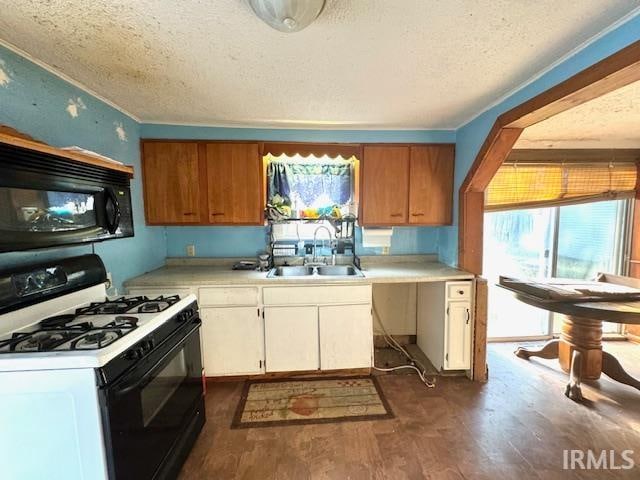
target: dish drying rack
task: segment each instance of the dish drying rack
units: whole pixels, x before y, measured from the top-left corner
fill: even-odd
[[[308,239],[286,239],[276,240],[274,236],[274,225],[295,223],[302,224],[322,224],[326,222],[330,223],[334,230],[335,234],[332,241],[338,255],[345,255],[349,251],[353,258],[353,264],[358,267],[360,262],[356,254],[355,239],[355,226],[358,219],[354,216],[348,216],[340,218],[323,216],[316,218],[290,218],[274,220],[268,220],[269,249],[270,259],[270,267],[274,267],[276,258],[294,257],[298,256],[308,243]],[[327,240],[326,235],[321,238]],[[319,236],[317,240],[322,240]],[[301,249],[302,242],[304,244]]]

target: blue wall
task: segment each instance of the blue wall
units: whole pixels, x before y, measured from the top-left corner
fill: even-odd
[[[407,131],[389,130],[370,131],[364,130],[320,130],[232,128],[187,126],[156,124],[142,124],[141,129],[141,138],[224,140],[301,141],[316,142],[352,142],[359,143],[374,142],[455,143],[456,139],[455,132],[446,130],[411,130]],[[186,246],[193,244],[196,249],[196,256],[207,257],[252,256],[264,250],[267,241],[265,227],[167,227],[167,255],[179,257],[186,255]],[[394,229],[390,254],[415,254],[438,253],[440,227],[403,227]],[[356,229],[357,253],[361,255],[379,255],[383,250],[375,248],[362,248],[361,231]]]
[[[186,257],[186,246],[193,244],[196,249],[196,257],[254,257],[258,253],[263,252],[268,241],[266,229],[262,227],[220,227],[167,227],[167,256],[172,257]],[[394,230],[390,252],[392,254],[419,254],[436,253],[438,249],[439,228],[425,228],[402,227]],[[356,252],[360,255],[379,255],[382,249],[362,248],[361,229],[356,229]]]
[[[135,237],[104,242],[95,244],[95,250],[103,259],[118,286],[127,278],[158,267],[163,264],[166,254],[165,232],[163,228],[145,227],[143,212],[139,149],[140,128],[139,124],[119,111],[18,55],[0,46],[0,68],[9,80],[0,84],[0,123],[10,126],[52,145],[59,146],[77,145],[97,152],[134,166],[136,174],[132,185],[133,207],[135,219]],[[48,259],[90,253],[92,246],[80,246],[31,251],[22,253],[0,253],[0,268]],[[75,118],[69,111],[70,102],[75,102]],[[127,138],[121,139],[116,130],[120,126]]]
[[[458,191],[479,150],[498,116],[503,113],[542,92],[565,80],[588,67],[640,39],[640,13],[581,50],[534,81],[516,92],[497,105],[491,108],[457,130],[456,141],[456,158],[454,192],[454,226],[440,228],[439,247],[438,251],[440,260],[450,264],[457,264],[458,204]]]

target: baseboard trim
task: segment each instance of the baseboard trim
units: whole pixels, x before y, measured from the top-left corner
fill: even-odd
[[[348,369],[317,371],[300,371],[278,372],[271,372],[263,374],[249,375],[225,376],[206,376],[207,382],[233,382],[260,379],[301,378],[309,378],[330,376],[334,377],[338,376],[342,376],[346,377],[360,375],[371,375],[371,368],[358,368],[356,369]]]

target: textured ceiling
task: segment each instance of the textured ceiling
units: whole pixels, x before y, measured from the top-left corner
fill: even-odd
[[[640,5],[640,0],[330,0],[316,22],[297,34],[282,34],[262,23],[243,0],[48,0],[15,0],[3,3],[0,18],[0,38],[52,66],[145,121],[227,125],[398,128],[454,128]]]
[[[636,82],[625,87],[566,111],[525,129],[514,148],[640,148],[640,82]]]

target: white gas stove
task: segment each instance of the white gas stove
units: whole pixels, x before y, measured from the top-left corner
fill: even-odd
[[[175,478],[205,421],[203,372],[199,333],[201,324],[196,297],[192,295],[181,297],[170,292],[158,297],[126,296],[106,298],[106,270],[98,255],[86,255],[0,272],[0,440],[0,462],[4,478],[38,479],[53,478],[102,480],[127,478],[146,479]]]
[[[161,325],[196,301],[195,295],[181,297],[170,293],[156,297],[132,296],[106,297],[105,284],[100,284],[89,288],[5,314],[0,316],[0,371],[70,368],[100,368],[135,344]]]

